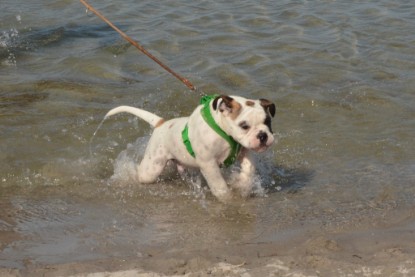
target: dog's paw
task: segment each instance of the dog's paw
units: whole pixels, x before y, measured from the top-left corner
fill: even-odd
[[[234,179],[233,182],[229,184],[230,187],[241,196],[244,198],[248,197],[252,192],[253,184],[254,183],[250,180],[246,180],[244,179],[242,180],[238,178],[236,179]]]
[[[215,192],[214,195],[219,201],[226,204],[227,203],[231,202],[233,198],[233,194],[232,194],[231,190],[226,190],[228,191]]]
[[[244,187],[240,188],[239,187],[237,191],[242,198],[248,198],[252,193],[252,186],[248,186],[250,187]]]

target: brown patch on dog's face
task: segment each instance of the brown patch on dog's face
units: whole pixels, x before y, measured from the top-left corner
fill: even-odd
[[[241,109],[241,106],[237,101],[233,100],[232,102],[232,106],[231,119],[234,120],[237,118],[240,113]]]
[[[247,106],[251,106],[251,107],[255,105],[255,102],[250,100],[247,100],[246,103]]]

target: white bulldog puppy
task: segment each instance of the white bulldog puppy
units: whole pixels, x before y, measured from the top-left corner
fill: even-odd
[[[137,178],[140,183],[154,183],[163,170],[167,162],[171,160],[177,162],[179,171],[186,167],[195,167],[200,169],[213,195],[222,202],[227,202],[232,196],[232,190],[237,190],[244,197],[248,196],[252,190],[255,168],[249,149],[258,152],[263,152],[275,142],[271,127],[271,119],[275,114],[275,105],[266,99],[252,100],[237,96],[216,95],[203,97],[200,104],[190,116],[172,119],[167,121],[160,117],[147,111],[133,107],[125,106],[119,106],[109,111],[104,118],[123,112],[130,113],[144,120],[154,127],[154,131],[150,139],[143,158],[137,169]],[[231,184],[227,184],[222,175],[220,167],[223,165],[227,166],[239,159],[241,170],[233,180]]]

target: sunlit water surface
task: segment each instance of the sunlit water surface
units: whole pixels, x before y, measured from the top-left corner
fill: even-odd
[[[170,249],[212,247],[216,245],[276,241],[311,227],[335,231],[371,226],[388,226],[402,219],[413,220],[415,200],[415,92],[415,2],[411,1],[247,1],[96,1],[91,3],[116,24],[171,67],[185,76],[206,93],[236,94],[252,98],[267,98],[276,103],[278,111],[272,125],[278,142],[266,154],[257,156],[258,174],[252,198],[225,205],[214,200],[200,176],[192,172],[182,179],[171,169],[154,185],[138,185],[134,179],[134,166],[139,161],[151,131],[147,124],[130,116],[117,116],[106,121],[90,143],[93,134],[106,112],[115,106],[127,104],[150,110],[166,118],[189,115],[200,98],[130,45],[76,1],[21,1],[1,0],[0,7],[0,231],[4,239],[1,243],[0,266],[21,267],[28,263],[55,263],[112,257],[145,257],[147,247]]]

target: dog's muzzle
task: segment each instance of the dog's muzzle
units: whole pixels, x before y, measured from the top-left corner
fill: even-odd
[[[266,133],[262,131],[260,131],[257,136],[257,137],[260,142],[261,146],[266,146],[268,140],[268,136],[267,133]]]
[[[266,150],[274,141],[274,138],[269,136],[267,132],[261,131],[257,134],[256,138],[259,142],[258,146],[252,149],[253,150],[257,152],[262,152]]]

